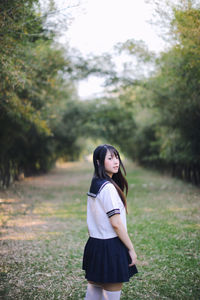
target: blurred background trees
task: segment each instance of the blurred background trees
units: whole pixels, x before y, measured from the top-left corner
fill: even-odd
[[[64,48],[55,42],[55,33],[52,26],[48,28],[45,24],[45,16],[40,13],[38,0],[6,1],[0,4],[0,69],[0,177],[1,186],[7,186],[23,172],[26,176],[40,172],[48,171],[59,157],[68,160],[74,160],[79,158],[87,146],[86,139],[100,140],[114,144],[132,159],[144,165],[170,171],[174,175],[192,182],[196,184],[200,183],[200,41],[200,8],[191,1],[179,1],[179,5],[173,6],[170,12],[170,25],[168,34],[171,39],[171,46],[159,55],[150,52],[145,44],[141,41],[130,40],[123,44],[119,44],[115,47],[120,53],[124,51],[129,54],[131,59],[138,62],[137,69],[132,68],[120,75],[115,72],[109,55],[86,60],[82,58],[78,51],[71,51],[69,47]],[[78,80],[86,77],[92,74],[97,74],[105,77],[108,89],[106,96],[98,99],[81,101],[78,97],[76,88]]]
[[[1,43],[0,54],[0,66],[1,70],[0,75],[0,148],[0,175],[1,185],[8,186],[10,180],[15,179],[23,172],[25,176],[39,172],[48,171],[55,161],[62,153],[58,144],[62,141],[58,132],[62,129],[64,111],[66,110],[68,101],[77,100],[77,95],[74,82],[69,78],[72,71],[72,62],[68,53],[54,42],[54,32],[44,28],[45,18],[40,15],[37,0],[24,1],[5,1],[0,3],[0,39]],[[75,145],[76,136],[68,136],[66,131],[67,138],[69,143]],[[68,153],[70,158],[72,149]]]
[[[139,115],[134,117],[137,119],[136,125],[138,129],[135,134],[133,146],[133,157],[143,164],[171,170],[172,174],[195,183],[200,183],[200,78],[200,10],[191,6],[193,2],[189,1],[185,6],[177,8],[173,7],[173,17],[171,21],[170,34],[173,39],[172,44],[168,51],[162,53],[155,61],[155,71],[139,83],[139,87],[136,98],[137,105],[142,105]],[[125,49],[134,54],[131,45],[135,43],[130,41],[125,45]],[[142,54],[146,52],[145,48],[143,52],[139,49]]]

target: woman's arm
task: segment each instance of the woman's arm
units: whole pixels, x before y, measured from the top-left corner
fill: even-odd
[[[121,218],[119,214],[115,214],[115,215],[109,218],[111,224],[116,233],[120,239],[128,249],[129,250],[129,254],[131,258],[131,264],[128,266],[134,266],[132,265],[136,264],[137,258],[137,256],[134,249],[133,245],[125,228],[122,222]]]

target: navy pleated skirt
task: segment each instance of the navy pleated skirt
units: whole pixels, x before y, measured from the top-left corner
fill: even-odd
[[[131,263],[131,261],[128,250],[118,237],[107,239],[99,239],[90,237],[87,242],[84,251],[82,268],[85,270],[85,277],[87,280],[102,283],[110,283],[127,282],[134,274],[138,273],[137,267],[135,265],[131,267],[127,266]]]

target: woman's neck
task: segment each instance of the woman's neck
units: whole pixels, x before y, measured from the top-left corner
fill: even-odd
[[[106,172],[107,176],[108,175],[111,179],[113,175],[113,173],[110,173]]]

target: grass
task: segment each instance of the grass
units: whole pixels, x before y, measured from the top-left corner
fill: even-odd
[[[88,236],[86,224],[86,196],[93,170],[89,163],[68,163],[57,167],[48,174],[43,176],[28,178],[21,182],[17,183],[9,189],[0,193],[1,246],[0,299],[73,299],[84,299],[86,284],[84,273],[81,268],[83,249]],[[132,278],[129,283],[124,284],[121,299],[127,300],[138,299],[200,299],[199,266],[199,231],[200,227],[199,216],[200,189],[189,184],[153,171],[142,169],[127,162],[129,189],[128,203],[129,213],[127,217],[128,229],[138,255],[138,265],[139,273]]]

